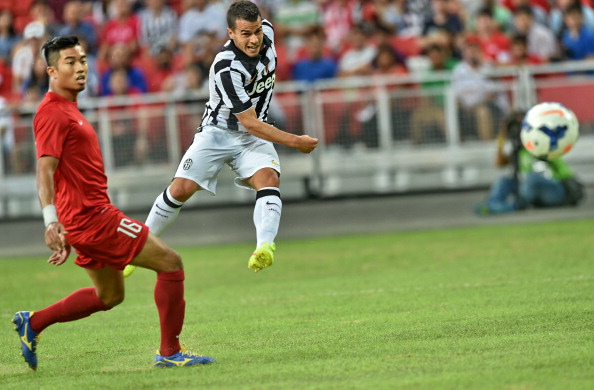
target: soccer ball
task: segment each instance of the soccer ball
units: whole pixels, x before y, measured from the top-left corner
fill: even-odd
[[[523,145],[526,150],[536,157],[543,160],[553,160],[567,153],[573,146],[577,140],[579,133],[579,123],[574,113],[562,104],[554,102],[543,102],[532,107],[526,114],[523,120],[520,136]]]

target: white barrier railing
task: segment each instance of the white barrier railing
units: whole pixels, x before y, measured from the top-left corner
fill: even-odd
[[[277,83],[275,100],[270,112],[270,120],[285,131],[309,134],[321,138],[318,150],[306,156],[282,146],[278,147],[282,162],[283,197],[288,199],[425,190],[457,189],[488,186],[501,172],[494,167],[494,138],[506,113],[491,104],[481,111],[465,111],[460,108],[448,72],[402,76],[333,79],[310,85],[293,82]],[[185,97],[151,93],[134,98],[95,98],[79,102],[80,107],[97,131],[103,152],[111,196],[115,204],[126,210],[147,210],[156,196],[168,183],[200,120],[207,95],[189,92]],[[491,75],[496,82],[496,92],[509,101],[509,109],[526,109],[539,100],[557,100],[575,110],[582,125],[581,139],[567,158],[584,181],[594,184],[594,174],[590,173],[594,157],[591,151],[594,144],[594,111],[588,107],[594,96],[593,62],[578,62],[523,68],[496,69]],[[7,145],[5,137],[0,153],[0,218],[13,218],[38,214],[34,175],[35,155],[31,126],[34,107],[20,107],[14,114],[13,143]],[[217,197],[195,196],[189,204],[242,203],[252,199],[253,194],[233,187],[229,169],[221,173]],[[489,119],[481,122],[480,115]]]

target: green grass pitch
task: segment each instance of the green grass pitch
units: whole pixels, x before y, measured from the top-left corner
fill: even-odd
[[[85,273],[70,262],[57,268],[45,263],[45,257],[3,259],[0,289],[0,389],[473,389],[594,389],[594,220],[559,222],[297,240],[279,240],[274,267],[255,274],[246,267],[252,244],[178,248],[185,262],[187,314],[182,340],[191,350],[217,358],[215,365],[161,370],[151,367],[159,336],[157,312],[152,298],[155,273],[139,269],[127,282],[127,300],[110,312],[102,312],[77,322],[54,325],[45,331],[38,348],[39,364],[37,372],[30,371],[20,356],[18,337],[10,322],[15,311],[41,308],[90,283]]]

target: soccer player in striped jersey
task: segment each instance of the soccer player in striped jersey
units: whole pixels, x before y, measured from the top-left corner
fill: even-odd
[[[279,190],[281,165],[273,143],[285,145],[308,154],[317,146],[318,140],[307,135],[295,135],[283,131],[266,122],[268,110],[274,87],[276,61],[273,28],[270,22],[263,19],[257,6],[253,2],[240,0],[231,4],[227,13],[228,32],[230,39],[216,56],[210,69],[209,80],[210,95],[200,126],[192,144],[183,156],[171,184],[155,201],[146,222],[152,232],[158,235],[177,218],[181,207],[195,192],[203,189],[215,195],[218,173],[226,163],[236,172],[236,185],[257,191],[253,217],[257,239],[256,248],[248,262],[248,267],[257,272],[273,264],[276,238],[281,217],[282,203]],[[123,273],[128,277],[135,269],[129,265]]]

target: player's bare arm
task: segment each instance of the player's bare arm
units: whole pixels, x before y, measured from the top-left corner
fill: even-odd
[[[53,206],[55,190],[54,187],[54,174],[58,166],[59,159],[49,156],[44,156],[38,159],[37,166],[37,181],[38,195],[42,211],[48,206]],[[62,224],[58,221],[56,216],[55,220],[47,224],[45,232],[45,241],[47,246],[54,252],[50,257],[48,262],[55,265],[60,265],[64,263],[69,255],[70,251],[70,246],[66,240],[65,236],[67,233]]]
[[[238,114],[236,116],[240,122],[247,130],[251,134],[262,139],[294,148],[303,153],[310,153],[315,149],[318,143],[318,139],[305,135],[295,135],[281,130],[267,123],[261,121],[257,118],[255,109],[253,107],[248,110]]]

